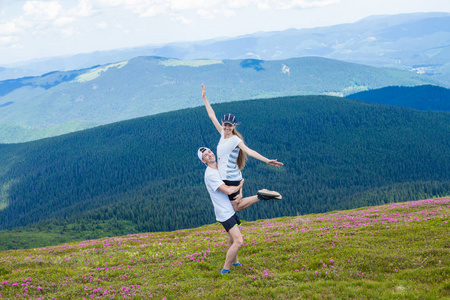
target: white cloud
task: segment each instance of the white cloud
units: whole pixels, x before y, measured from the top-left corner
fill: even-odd
[[[422,0],[399,0],[395,1],[381,0],[225,0],[0,0],[0,44],[2,48],[0,60],[11,61],[22,59],[27,55],[36,56],[53,55],[58,53],[94,51],[100,49],[124,47],[148,43],[164,43],[182,40],[199,40],[223,36],[235,36],[258,31],[268,31],[318,26],[327,26],[344,22],[352,22],[371,14],[386,14],[428,11],[449,11],[450,0],[427,0],[426,10]],[[11,48],[22,47],[19,52]]]
[[[144,10],[137,9],[133,8],[132,9],[131,11],[138,14],[141,17],[147,18],[150,17],[155,17],[159,15],[163,14],[166,12],[166,8],[163,6],[157,5],[153,5],[147,7],[143,6]]]
[[[176,15],[172,17],[173,22],[174,21],[177,21],[187,25],[193,23],[193,20],[191,19],[189,19],[181,15]]]
[[[78,6],[73,10],[70,12],[72,13],[76,16],[81,17],[90,17],[94,12],[94,10],[90,0],[80,0]]]
[[[150,18],[162,15],[169,15],[175,13],[179,15],[183,14],[184,18],[176,17],[175,20],[184,22],[189,18],[186,13],[196,12],[201,18],[211,19],[220,14],[221,16],[232,17],[236,16],[236,10],[240,9],[253,7],[257,10],[262,10],[266,11],[275,8],[283,10],[296,9],[304,9],[316,7],[322,7],[341,2],[338,0],[151,0],[91,0],[103,8],[122,8],[144,18]],[[89,0],[79,0],[88,2]]]
[[[105,22],[99,22],[101,23],[97,23],[96,26],[96,27],[100,29],[104,29],[108,28],[108,24]]]
[[[18,40],[19,39],[15,36],[0,36],[0,47],[10,47],[15,44]]]
[[[138,2],[134,0],[128,0],[130,1],[124,0],[99,0],[98,3],[105,6],[118,6],[123,5],[127,3],[129,3]],[[137,1],[139,2],[141,2],[141,1]]]
[[[154,17],[161,14],[166,13],[170,3],[166,0],[154,0],[150,1],[146,0],[97,0],[97,4],[103,8],[107,9],[114,7],[122,8],[140,16],[141,17]]]
[[[226,18],[234,17],[236,16],[236,12],[233,10],[223,8],[225,9],[198,9],[196,12],[198,16],[204,19],[213,19],[218,15],[228,17]]]
[[[15,11],[9,11],[9,14],[2,10],[2,20],[6,20],[3,24],[0,20],[0,46],[12,48],[23,47],[22,43],[26,40],[28,36],[34,35],[38,38],[51,35],[51,31],[66,37],[70,37],[78,33],[77,28],[78,20],[92,16],[95,12],[92,2],[97,0],[81,0],[73,1],[53,0],[49,1],[45,0],[27,0],[17,4]]]
[[[227,9],[223,9],[221,13],[226,17],[235,17],[236,15],[235,11],[233,10]]]
[[[169,7],[173,10],[183,11],[186,10],[198,9],[216,7],[224,2],[223,0],[167,0],[168,4],[169,2]]]
[[[54,26],[61,27],[74,22],[75,20],[75,18],[71,17],[61,17],[59,18],[58,18],[52,23]]]
[[[62,31],[61,29],[61,34],[66,37],[70,37],[76,34],[76,30],[75,30],[74,26],[71,26],[71,27],[63,29]]]
[[[197,13],[201,18],[208,19],[213,19],[214,17],[214,15],[210,10],[200,9],[198,11],[197,9]]]
[[[319,7],[323,7],[338,3],[341,1],[339,0],[292,0],[290,1],[274,1],[277,5],[278,10],[279,9],[285,10],[294,9],[305,9]]]
[[[270,10],[271,8],[271,7],[268,3],[262,2],[261,2],[257,4],[259,10]]]
[[[238,9],[250,6],[250,5],[254,4],[258,5],[261,2],[265,2],[267,1],[255,0],[228,0],[224,2],[226,2],[226,6],[227,6],[232,9]]]
[[[24,4],[23,9],[25,16],[37,19],[44,21],[55,20],[61,12],[62,8],[61,4],[57,1],[28,1]]]
[[[21,32],[21,30],[14,21],[12,21],[2,24],[0,24],[0,36],[7,35],[15,34]]]

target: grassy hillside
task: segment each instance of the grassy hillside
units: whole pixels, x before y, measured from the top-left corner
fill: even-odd
[[[72,126],[62,126],[68,123],[86,125],[105,124],[128,119],[202,105],[200,86],[205,82],[210,99],[213,103],[250,99],[312,94],[347,95],[354,92],[394,85],[412,86],[426,84],[440,84],[428,78],[412,72],[383,68],[378,68],[315,57],[306,57],[274,61],[252,60],[213,60],[183,61],[158,57],[139,57],[126,61],[88,69],[63,72],[54,72],[38,77],[25,78],[0,82],[0,126],[19,125],[31,132],[11,134],[7,131],[0,131],[0,143],[10,143],[28,141],[37,136],[45,137],[45,133],[35,129],[50,129],[56,127],[69,131],[77,129]]]
[[[322,214],[245,222],[240,228],[244,236],[244,245],[239,253],[240,267],[233,268],[231,274],[223,276],[219,273],[224,261],[227,244],[226,233],[218,223],[197,228],[171,232],[145,233],[65,244],[46,248],[0,252],[0,299],[26,298],[41,299],[108,299],[112,298],[145,299],[375,299],[448,299],[450,295],[450,271],[449,234],[450,198],[446,197],[344,211],[338,211]]]
[[[419,110],[442,111],[450,111],[450,89],[443,88],[438,86],[427,85],[411,87],[388,87],[367,91],[360,92],[349,95],[345,98],[358,99],[366,102],[407,107]]]
[[[219,138],[203,107],[121,122],[58,137],[20,144],[0,145],[0,229],[15,237],[4,240],[3,249],[46,245],[76,240],[148,231],[163,231],[195,227],[215,221],[203,180],[204,167],[196,157],[196,149],[204,144],[214,150]],[[413,200],[427,197],[448,195],[450,191],[450,114],[445,112],[421,112],[409,109],[365,103],[358,101],[326,96],[304,96],[226,103],[213,106],[219,116],[232,111],[242,123],[240,129],[248,145],[267,157],[280,159],[286,165],[281,168],[274,168],[250,158],[242,174],[246,180],[243,194],[252,195],[261,187],[280,191],[285,198],[282,204],[261,203],[242,213],[243,219],[250,220],[329,211]]]

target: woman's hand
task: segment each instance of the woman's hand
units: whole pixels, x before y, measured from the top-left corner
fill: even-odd
[[[276,160],[271,159],[273,160],[268,160],[267,163],[268,164],[272,166],[280,167],[284,165],[283,163],[279,162],[275,159]]]
[[[214,111],[209,102],[206,96],[206,92],[204,84],[201,85],[202,91],[202,97],[204,101],[205,107],[207,111],[208,115],[219,134],[221,133],[222,129],[222,127],[217,118]]]
[[[206,92],[204,84],[201,85],[202,91],[202,98],[204,98],[205,100],[206,96]]]

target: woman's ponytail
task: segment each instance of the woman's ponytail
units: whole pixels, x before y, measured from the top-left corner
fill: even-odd
[[[241,149],[240,148],[237,160],[237,165],[239,170],[241,170],[244,168],[247,158],[247,154]],[[236,126],[233,130],[233,134],[237,136],[244,142],[244,140],[242,136],[236,129]]]

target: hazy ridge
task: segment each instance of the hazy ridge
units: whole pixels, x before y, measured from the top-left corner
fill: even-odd
[[[0,120],[0,126],[4,129],[0,133],[0,142],[7,143],[21,142],[69,132],[82,128],[185,108],[203,105],[200,90],[201,83],[205,83],[210,98],[213,103],[234,101],[238,100],[314,94],[336,95],[341,96],[365,90],[379,88],[393,85],[412,86],[427,84],[439,85],[439,83],[425,76],[402,70],[373,67],[316,57],[305,57],[278,61],[248,60],[202,60],[186,61],[155,57],[139,57],[127,61],[80,70],[61,72],[53,72],[42,76],[11,80],[0,82]]]

